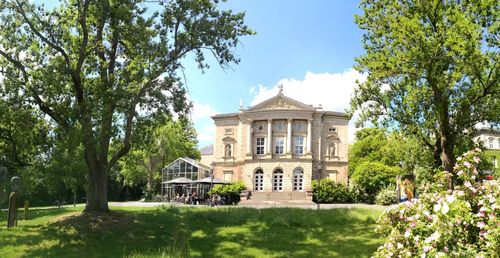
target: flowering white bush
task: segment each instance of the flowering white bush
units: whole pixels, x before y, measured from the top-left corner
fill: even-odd
[[[377,231],[387,236],[387,242],[374,253],[374,257],[499,257],[500,251],[500,202],[500,184],[496,181],[488,181],[480,182],[477,166],[481,160],[477,155],[482,151],[477,148],[458,158],[452,174],[444,172],[437,178],[431,191],[422,194],[417,198],[387,209],[378,221]],[[448,190],[453,176],[456,183],[453,190]]]

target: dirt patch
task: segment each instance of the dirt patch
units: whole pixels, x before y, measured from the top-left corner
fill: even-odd
[[[79,231],[81,230],[97,232],[120,228],[125,228],[133,222],[133,216],[127,213],[121,212],[111,211],[113,212],[99,213],[87,213],[77,212],[66,214],[55,219],[53,223],[50,224],[50,227],[54,227],[59,228],[59,227],[68,228],[68,227],[77,229]]]

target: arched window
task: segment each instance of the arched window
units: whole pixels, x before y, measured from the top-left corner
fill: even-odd
[[[278,169],[280,168],[276,169],[275,169],[273,173],[273,191],[277,191],[279,192],[283,190],[283,173],[282,169]]]
[[[257,169],[254,174],[254,191],[263,191],[263,178],[264,174],[262,170],[263,169]]]
[[[226,144],[225,147],[225,157],[232,157],[232,151],[231,144]]]
[[[300,168],[295,168],[293,172],[293,191],[303,191],[303,170]]]

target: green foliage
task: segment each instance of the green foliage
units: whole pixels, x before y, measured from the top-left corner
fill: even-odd
[[[333,181],[329,179],[322,179],[321,181],[317,180],[312,180],[313,198],[313,202],[326,203],[346,203],[350,202],[350,197],[348,189],[346,185],[339,183]]]
[[[378,192],[375,198],[375,203],[379,205],[390,205],[398,203],[396,190],[394,185],[389,185],[389,186],[383,189]]]
[[[238,181],[227,185],[217,184],[219,185],[214,185],[212,189],[209,191],[209,195],[211,196],[215,194],[221,196],[221,197],[225,197],[228,202],[228,204],[234,203],[238,203],[240,200],[240,195],[243,190],[245,190],[245,186],[243,182]]]
[[[365,161],[376,161],[389,160],[393,162],[398,160],[393,157],[386,157],[387,153],[382,153],[382,149],[387,143],[387,137],[384,129],[376,128],[364,128],[359,130],[355,133],[356,139],[355,143],[350,146],[349,153],[349,175],[353,174],[357,167],[359,165]]]
[[[387,242],[379,248],[373,257],[497,257],[500,252],[500,230],[498,219],[500,215],[500,210],[498,205],[500,201],[500,184],[496,181],[480,181],[477,167],[480,162],[480,149],[476,149],[466,153],[458,158],[453,173],[443,172],[436,179],[436,187],[420,194],[418,199],[411,200],[386,210],[377,223],[377,230],[386,236]],[[455,183],[452,189],[452,179]]]
[[[0,2],[0,65],[3,78],[0,87],[1,99],[11,103],[17,103],[24,108],[34,108],[43,113],[57,131],[66,134],[78,134],[88,168],[87,200],[88,210],[107,211],[106,184],[111,169],[131,149],[133,142],[144,132],[136,129],[161,115],[186,117],[191,107],[178,72],[184,58],[193,57],[203,71],[208,67],[204,56],[212,54],[223,68],[240,61],[232,52],[239,44],[239,37],[255,34],[244,23],[244,13],[234,13],[229,10],[218,10],[218,1],[179,0],[157,1],[62,1],[58,8],[47,10],[28,0],[8,0]],[[111,141],[115,147],[110,148]]]
[[[363,164],[358,165],[352,176],[352,180],[358,184],[366,190],[369,195],[375,195],[377,192],[391,184],[395,184],[396,178],[397,175],[401,175],[402,171],[399,167],[392,167],[384,164],[380,162],[371,162],[367,161],[362,163]]]
[[[388,128],[398,128],[408,135],[416,136],[423,147],[434,153],[435,166],[442,164],[446,171],[452,171],[455,148],[467,147],[467,143],[475,130],[474,126],[483,120],[497,125],[500,120],[500,79],[498,65],[500,61],[500,48],[498,18],[498,2],[493,0],[477,1],[417,1],[363,0],[360,5],[364,14],[356,16],[355,21],[364,32],[363,45],[366,52],[357,58],[356,70],[368,74],[366,81],[360,83],[351,100],[351,115],[358,109],[360,114],[357,126],[368,122]]]
[[[354,181],[350,180],[348,189],[350,198],[350,202],[355,203],[374,203],[373,196],[369,195],[364,188]]]
[[[400,166],[405,173],[410,174],[414,174],[417,169],[422,167],[426,168],[431,166],[432,162],[432,153],[421,147],[417,139],[411,136],[405,136],[401,133],[397,131],[393,131],[389,133],[384,128],[364,128],[356,131],[356,141],[350,146],[349,153],[349,174],[352,175],[358,166],[364,162],[368,161],[379,162],[389,166]]]

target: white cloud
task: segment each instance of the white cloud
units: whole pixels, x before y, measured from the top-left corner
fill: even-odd
[[[252,86],[249,90],[250,95],[251,94],[253,94],[257,91],[254,90],[256,90],[255,87],[256,86]]]
[[[254,105],[259,103],[276,95],[279,92],[278,85],[283,84],[283,89],[284,95],[302,102],[306,104],[310,104],[316,106],[322,105],[324,110],[344,112],[349,106],[351,97],[357,85],[356,80],[362,81],[366,80],[366,75],[361,74],[352,68],[341,73],[318,73],[307,72],[303,80],[289,79],[282,79],[277,84],[270,88],[260,85],[256,89],[254,88],[253,93],[255,96],[250,105]],[[349,140],[351,143],[354,139],[354,133],[355,131],[354,122],[357,117],[356,114],[349,123]]]
[[[203,126],[201,130],[197,130],[198,135],[197,138],[200,143],[205,143],[212,144],[214,140],[215,132],[216,130],[215,125],[211,124],[213,125],[207,125]],[[202,147],[208,144],[204,144],[199,147]]]
[[[212,116],[216,114],[216,113],[215,109],[210,106],[211,105],[199,103],[198,101],[194,100],[193,103],[193,107],[192,111],[191,116],[192,121],[195,122],[198,120],[205,118],[209,118]]]

